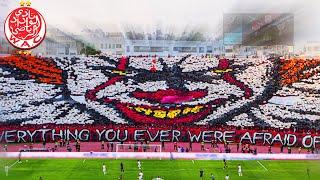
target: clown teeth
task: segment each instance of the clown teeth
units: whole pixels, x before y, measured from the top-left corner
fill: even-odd
[[[152,116],[156,118],[161,119],[167,118],[171,119],[182,116],[187,116],[187,115],[199,113],[204,107],[208,107],[208,105],[205,106],[201,105],[196,105],[198,106],[193,106],[181,108],[176,107],[176,109],[164,109],[159,106],[155,109],[147,108],[139,106],[128,106],[126,107],[137,112],[144,115],[148,116]]]
[[[172,118],[171,119],[176,117],[180,114],[181,110],[179,109],[175,110],[171,110],[166,114],[168,118]]]
[[[148,115],[152,114],[153,111],[150,109],[148,109],[140,107],[135,107],[134,110],[138,112],[142,112],[146,115]]]

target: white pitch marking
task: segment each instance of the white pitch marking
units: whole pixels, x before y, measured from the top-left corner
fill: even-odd
[[[10,164],[9,169],[13,167],[15,164],[19,162],[19,160],[15,161],[11,166]]]
[[[267,171],[269,170],[261,163],[259,162],[261,161],[256,161]]]
[[[194,160],[192,160],[193,165],[194,164]]]
[[[83,161],[83,164],[86,160],[85,158]]]

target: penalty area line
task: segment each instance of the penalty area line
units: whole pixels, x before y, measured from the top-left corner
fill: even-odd
[[[194,160],[192,160],[193,165],[194,164]]]
[[[86,159],[85,160],[84,158],[83,163],[85,163]]]
[[[259,161],[257,161],[260,165],[261,166],[267,171],[269,170]]]
[[[9,166],[9,170],[11,168],[19,162],[19,160],[15,161],[12,165]]]

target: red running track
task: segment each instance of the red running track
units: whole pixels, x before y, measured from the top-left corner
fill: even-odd
[[[111,149],[111,145],[109,145],[109,150],[107,147],[107,143],[104,144],[105,148],[101,149],[101,142],[80,142],[80,152],[91,152],[89,151],[97,152],[107,152],[116,151],[116,146],[115,144],[112,151]],[[201,150],[201,143],[192,143],[192,148],[191,152],[201,152],[224,153],[225,149],[223,144],[218,144],[217,147],[211,147],[210,143],[205,144],[205,150]],[[43,144],[29,144],[31,143],[26,144],[20,143],[22,144],[11,144],[7,145],[7,152],[17,152],[24,149],[29,149],[31,145],[33,149],[43,148]],[[162,151],[165,152],[174,152],[174,143],[170,142],[165,142]],[[268,146],[255,146],[251,145],[251,149],[257,148],[257,153],[268,153]],[[62,147],[58,144],[56,152],[67,152],[67,145]],[[232,144],[227,146],[231,149],[231,153],[237,153],[237,144]],[[189,149],[189,143],[185,142],[183,143],[177,143],[177,146]],[[44,146],[52,151],[52,148],[56,148],[54,143],[48,143]],[[280,147],[272,147],[271,149],[272,153],[280,153]],[[74,153],[76,149],[74,141],[69,145]],[[291,148],[291,153],[299,153],[299,148],[295,147],[296,148]],[[301,148],[300,153],[312,153],[305,149]],[[285,146],[283,149],[283,153],[288,153],[288,150]],[[133,151],[133,144],[131,150],[123,150],[119,147],[120,151]],[[146,151],[150,151],[154,152],[154,147]],[[154,143],[149,144],[161,145],[161,143]],[[4,145],[2,145],[1,151],[4,151]],[[242,153],[241,150],[241,145],[238,152],[238,153]],[[142,151],[141,145],[138,151]]]

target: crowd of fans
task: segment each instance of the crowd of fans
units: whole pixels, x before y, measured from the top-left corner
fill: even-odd
[[[105,88],[96,93],[98,99],[108,98],[117,101],[137,105],[160,106],[161,104],[133,97],[131,93],[137,90],[150,91],[179,87],[189,91],[198,90],[208,90],[207,96],[182,103],[182,105],[200,105],[208,103],[217,98],[227,98],[226,104],[215,107],[212,114],[195,123],[199,125],[215,124],[215,122],[220,122],[233,126],[258,126],[279,128],[300,127],[319,128],[320,113],[319,78],[320,60],[280,60],[257,58],[233,59],[227,60],[228,64],[221,64],[220,59],[209,57],[195,56],[147,57],[149,56],[129,57],[124,69],[119,72],[118,65],[122,58],[116,57],[91,57],[42,59],[29,56],[25,57],[12,56],[0,59],[1,102],[0,121],[3,123],[38,124],[54,123],[59,124],[90,124],[95,122],[102,123],[126,123],[131,122],[129,117],[125,117],[114,105],[99,101],[92,101],[85,98],[87,92],[106,82],[109,78],[121,74],[127,78]],[[226,81],[223,77],[227,72],[239,82]],[[144,79],[140,74],[143,69],[151,75]],[[275,96],[281,101],[272,101]],[[251,94],[247,94],[246,88],[251,90]],[[287,97],[296,97],[293,100]],[[151,67],[155,73],[150,72]]]

